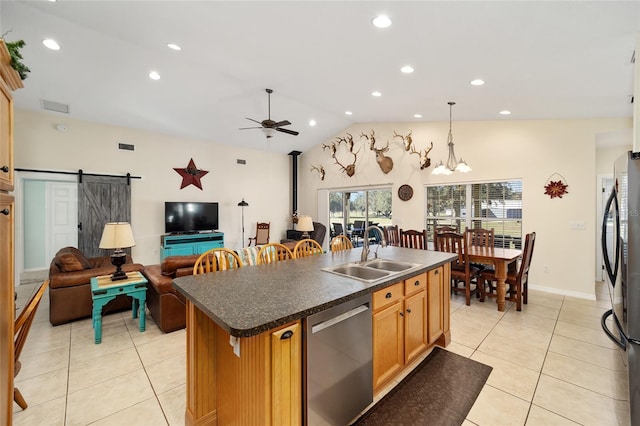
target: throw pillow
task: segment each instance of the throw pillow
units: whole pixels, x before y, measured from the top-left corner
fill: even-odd
[[[58,264],[60,268],[63,272],[67,272],[80,271],[86,269],[82,262],[73,254],[68,253],[60,255]]]

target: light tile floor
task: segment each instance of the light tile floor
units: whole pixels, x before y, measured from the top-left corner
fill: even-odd
[[[597,301],[589,301],[530,290],[529,303],[518,313],[510,302],[505,312],[498,312],[493,298],[481,304],[476,298],[467,307],[461,297],[453,296],[451,306],[451,326],[452,342],[447,349],[491,366],[493,370],[464,424],[475,425],[628,425],[629,398],[622,355],[600,329],[600,317],[607,309],[606,288],[596,282]],[[22,369],[15,382],[30,406],[24,412],[14,403],[14,425],[102,425],[183,425],[185,408],[185,330],[162,334],[148,313],[146,331],[142,334],[129,311],[108,315],[103,319],[103,341],[94,345],[91,319],[54,327],[48,323],[48,299],[44,296],[21,357]],[[21,308],[33,291],[35,284],[19,285],[17,307]]]

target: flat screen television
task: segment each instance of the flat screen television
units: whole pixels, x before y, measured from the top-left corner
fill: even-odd
[[[218,202],[165,202],[165,233],[170,233],[174,234],[181,233],[193,233],[216,230],[219,226],[218,217]]]

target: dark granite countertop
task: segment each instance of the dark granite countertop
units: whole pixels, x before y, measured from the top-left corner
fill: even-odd
[[[378,258],[414,263],[421,265],[371,283],[323,271],[322,268],[360,260],[361,248],[262,265],[250,266],[233,270],[183,277],[174,279],[175,288],[228,333],[236,337],[249,337],[332,307],[363,294],[370,293],[410,277],[450,262],[456,255],[434,251],[409,249],[395,247],[385,247],[378,250]]]

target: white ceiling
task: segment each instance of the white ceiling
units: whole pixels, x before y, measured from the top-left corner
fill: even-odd
[[[308,148],[326,140],[356,122],[415,122],[414,113],[423,114],[422,121],[446,121],[449,117],[448,101],[455,101],[453,120],[500,120],[632,117],[633,67],[631,59],[640,23],[640,1],[564,2],[404,1],[231,1],[26,1],[2,0],[0,28],[8,41],[24,39],[23,62],[32,69],[23,89],[14,92],[16,108],[42,111],[41,99],[70,104],[70,117],[221,143],[285,153]],[[280,133],[268,141],[260,130],[237,130],[252,125],[245,117],[261,120],[267,117],[266,87],[273,89],[271,115],[274,120],[290,120],[299,137]],[[388,13],[394,24],[388,29],[373,28],[371,18],[380,13]],[[40,44],[43,38],[55,38],[63,48],[56,53]],[[416,70],[412,75],[401,74],[399,68],[410,63]],[[152,69],[160,73],[161,79],[154,82],[147,77]],[[478,77],[488,82],[477,88],[468,83]],[[166,48],[167,42],[181,45],[180,53]],[[507,118],[497,114],[503,108],[513,111]],[[370,96],[373,89],[383,92],[380,98]],[[309,119],[317,120],[315,128],[308,125]],[[64,114],[55,113],[63,123]]]

